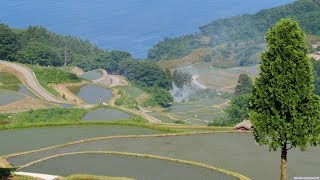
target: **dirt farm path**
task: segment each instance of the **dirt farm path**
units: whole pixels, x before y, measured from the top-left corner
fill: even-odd
[[[192,78],[192,82],[196,85],[202,89],[208,89],[208,87],[198,82],[199,75],[193,75]]]
[[[83,81],[79,83],[65,83],[55,84],[51,84],[52,87],[57,91],[58,91],[61,96],[63,96],[64,95],[66,99],[67,100],[76,104],[85,104],[85,102],[80,98],[71,92],[67,87],[70,86],[80,86],[86,83],[87,82]]]
[[[115,106],[126,112],[128,112],[139,115],[146,119],[147,120],[151,123],[162,123],[162,121],[156,118],[149,115],[142,111],[130,109],[120,106],[116,106],[115,103],[116,99],[120,98],[120,96],[116,93],[118,92],[113,91],[113,93],[114,97],[109,101],[109,105],[111,106]]]
[[[33,72],[27,68],[21,65],[4,61],[0,60],[0,65],[2,65],[9,69],[13,69],[19,77],[25,82],[28,87],[32,89],[36,94],[45,100],[50,102],[59,103],[65,103],[67,102],[58,99],[51,94],[42,87],[38,82]]]
[[[123,86],[128,84],[128,82],[127,82],[123,79],[115,75],[112,75],[108,74],[106,70],[102,69],[101,68],[102,73],[102,77],[101,77],[97,79],[92,81],[92,82],[97,83],[104,85],[106,85],[112,87],[119,86]]]
[[[54,180],[60,177],[58,176],[53,175],[41,174],[36,173],[22,172],[15,172],[14,174],[16,175],[27,176],[35,178],[38,178],[46,180]]]

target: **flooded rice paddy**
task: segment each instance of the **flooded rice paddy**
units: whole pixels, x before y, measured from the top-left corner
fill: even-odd
[[[92,81],[97,79],[101,77],[102,77],[102,73],[101,70],[94,70],[86,72],[79,77],[81,77],[87,80],[88,80]]]
[[[212,122],[217,120],[221,117],[225,117],[224,106],[220,104],[225,104],[227,100],[219,97],[216,98],[199,100],[200,101],[192,101],[180,103],[173,103],[173,105],[169,108],[162,112],[152,112],[148,113],[148,114],[157,118],[161,120],[166,123],[173,123],[178,120],[181,120],[186,122],[187,123],[191,124],[204,125],[204,126],[208,125],[208,122]]]
[[[26,97],[21,94],[16,93],[12,91],[1,89],[0,90],[0,106],[1,106],[12,103],[19,100],[25,98],[23,97]]]
[[[97,126],[93,125],[87,125],[85,126],[73,126],[61,127],[39,128],[16,129],[8,130],[4,130],[0,131],[0,155],[20,152],[24,151],[28,151],[58,144],[89,138],[107,136],[125,135],[142,134],[160,134],[164,132],[145,128],[126,126],[104,125]],[[8,139],[10,139],[10,143],[8,143]]]
[[[15,76],[9,73],[5,72],[0,72],[0,89],[2,89],[16,92],[22,94],[32,97],[36,97],[19,79]]]
[[[270,152],[266,146],[260,146],[256,144],[251,133],[214,133],[212,134],[194,135],[184,136],[135,138],[123,139],[102,140],[73,145],[17,157],[10,158],[9,161],[16,165],[21,165],[39,159],[57,154],[84,151],[116,151],[151,154],[174,158],[201,162],[207,164],[232,171],[238,172],[253,179],[267,180],[272,179],[278,179],[280,163],[280,152]],[[292,180],[294,176],[318,176],[320,167],[320,147],[315,148],[310,148],[303,152],[298,149],[293,149],[288,152],[288,178]]]
[[[64,176],[81,173],[84,174],[92,174],[106,176],[128,177],[136,179],[171,179],[192,180],[196,179],[207,180],[217,179],[232,180],[236,180],[237,178],[204,168],[192,165],[172,161],[149,158],[120,155],[104,154],[79,154],[75,155],[68,155],[47,160],[22,169],[22,171],[49,174],[56,174]]]
[[[84,115],[84,116],[82,119],[82,121],[112,121],[124,119],[128,119],[132,117],[131,115],[125,112],[119,110],[108,108],[98,108]]]
[[[106,102],[107,104],[112,97],[112,90],[97,85],[91,84],[86,84],[82,86],[77,86],[69,87],[67,88],[79,97],[84,101],[89,104],[99,104],[100,102],[100,95],[101,97],[101,102]]]
[[[224,69],[215,68],[210,65],[211,64],[206,63],[203,63],[199,64],[195,64],[180,68],[178,69],[185,72],[188,72],[195,75],[199,75],[199,77],[198,82],[212,89],[221,90],[229,92],[233,92],[232,87],[236,85],[237,84],[237,80],[239,76],[241,73],[245,73],[249,75],[250,76],[254,77],[258,75],[258,66],[240,67]]]

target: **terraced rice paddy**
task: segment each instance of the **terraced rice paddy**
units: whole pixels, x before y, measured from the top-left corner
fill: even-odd
[[[9,161],[16,165],[22,165],[35,160],[58,154],[83,151],[114,151],[129,152],[147,154],[152,154],[162,156],[199,162],[240,173],[254,179],[264,180],[274,179],[278,179],[280,162],[280,152],[269,152],[268,147],[256,145],[251,133],[214,133],[208,134],[181,136],[155,137],[131,138],[102,140],[76,144],[46,151],[9,158]],[[306,152],[301,152],[297,149],[290,150],[288,156],[288,178],[292,180],[294,176],[318,176],[320,167],[320,147],[315,148],[309,148]]]
[[[0,90],[0,106],[1,106],[12,103],[21,99],[25,97],[21,94],[16,93],[12,91],[1,89]]]
[[[99,104],[100,102],[100,95],[101,97],[102,102],[104,102],[108,103],[109,101],[112,97],[112,90],[97,85],[91,84],[86,84],[82,86],[77,86],[69,87],[67,88],[79,97],[84,101],[89,104]]]
[[[81,119],[84,121],[112,121],[124,119],[128,119],[132,117],[131,115],[122,111],[116,110],[117,109],[105,108],[98,108],[84,115],[85,116]]]
[[[3,89],[13,91],[22,94],[32,97],[37,97],[23,84],[22,83],[18,78],[11,74],[6,72],[0,72],[0,89]]]
[[[169,115],[161,113],[153,112],[148,112],[147,114],[156,118],[160,120],[164,123],[174,123],[176,119],[173,118],[168,116]]]
[[[144,128],[128,126],[121,126],[107,125],[103,126],[87,125],[85,126],[75,126],[61,127],[39,128],[18,129],[6,130],[0,131],[0,155],[4,155],[6,154],[32,150],[45,147],[68,142],[73,141],[89,138],[105,136],[130,135],[128,134],[160,134],[164,132],[155,130]],[[10,143],[7,143],[9,139]]]
[[[177,120],[182,120],[189,124],[208,125],[208,121],[209,122],[215,121],[222,117],[226,116],[224,110],[223,112],[224,106],[220,104],[225,104],[227,100],[219,97],[215,97],[217,98],[198,100],[200,101],[193,101],[181,103],[174,103],[171,107],[166,110],[162,112],[152,112],[148,113],[148,114],[157,118],[161,120],[166,123],[172,123]]]
[[[8,85],[13,84],[17,84],[21,83],[20,80],[13,75],[9,73],[5,72],[0,72],[0,82],[3,84]]]
[[[101,70],[94,70],[86,72],[79,77],[81,77],[87,80],[92,81],[97,79],[101,77],[102,77],[102,73]]]
[[[257,76],[258,72],[258,67],[257,65],[248,67],[240,67],[224,69],[215,69],[208,64],[204,63],[200,64],[196,64],[188,66],[181,68],[178,69],[185,72],[189,72],[192,74],[199,75],[199,77],[198,81],[202,84],[212,89],[214,89],[223,91],[232,92],[233,91],[234,87],[237,83],[238,77],[241,73],[246,73],[250,76],[254,77]]]
[[[137,179],[179,179],[183,180],[206,179],[235,179],[237,178],[214,171],[208,169],[186,164],[172,161],[149,158],[120,155],[102,154],[80,154],[76,155],[69,155],[47,160],[23,169],[22,171],[42,173],[55,174],[66,176],[81,172],[86,174],[90,174],[110,176],[122,176]]]

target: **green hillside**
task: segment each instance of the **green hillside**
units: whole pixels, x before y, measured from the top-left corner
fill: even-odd
[[[299,21],[301,26],[306,33],[312,35],[320,35],[320,0],[297,0],[296,2],[286,5],[270,9],[264,10],[252,15],[248,14],[217,20],[205,25],[199,27],[199,32],[195,34],[178,37],[173,39],[167,38],[157,44],[148,51],[148,58],[157,61],[169,60],[174,59],[178,59],[192,53],[195,49],[202,48],[211,48],[211,52],[199,56],[203,62],[212,62],[213,66],[222,67],[229,67],[244,66],[258,63],[260,51],[266,48],[264,37],[264,35],[269,28],[282,18],[289,17]]]
[[[68,36],[59,35],[55,33],[51,32],[44,28],[40,26],[30,26],[26,29],[12,29],[4,24],[0,24],[0,38],[1,36],[0,45],[0,59],[5,60],[14,61],[22,63],[32,64],[36,64],[44,66],[60,66],[64,65],[65,58],[68,64],[77,65],[81,65],[85,68],[91,68],[85,66],[88,62],[93,61],[96,56],[104,52],[103,50],[98,48],[91,44],[88,40],[84,40],[74,37],[67,35]]]

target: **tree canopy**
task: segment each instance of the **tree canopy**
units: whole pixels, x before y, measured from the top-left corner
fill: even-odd
[[[177,70],[174,70],[172,77],[172,79],[175,84],[178,88],[183,88],[183,86],[188,85],[190,85],[192,81],[192,75],[188,72],[183,72],[176,69]]]
[[[256,141],[260,144],[267,144],[271,150],[276,150],[281,147],[281,179],[286,179],[286,172],[287,150],[293,147],[300,147],[301,150],[305,150],[308,145],[316,145],[319,141],[320,110],[319,97],[314,94],[311,59],[306,56],[308,51],[304,41],[305,35],[295,20],[288,19],[281,19],[276,25],[267,32],[266,40],[268,44],[268,51],[261,54],[261,59],[260,72],[254,83],[253,93],[251,99],[251,110],[250,119],[254,128],[253,134]]]
[[[233,124],[238,123],[246,119],[248,119],[249,115],[249,109],[250,95],[248,92],[247,94],[243,94],[232,98],[231,102],[227,108],[226,107],[226,112],[228,116],[230,122],[233,122]]]
[[[247,74],[243,73],[239,75],[238,83],[236,87],[235,88],[235,93],[233,93],[237,96],[244,94],[247,94],[252,92],[253,85],[252,80]]]
[[[33,64],[37,64],[43,66],[49,65],[54,66],[59,66],[63,65],[63,60],[59,57],[58,50],[51,47],[43,43],[33,42],[29,42],[31,43],[26,44],[23,48],[18,51],[16,57],[18,61],[18,62],[22,63]]]
[[[313,71],[314,81],[315,91],[314,89],[315,94],[320,95],[320,61],[317,61],[313,60]]]
[[[20,43],[19,43],[17,35],[6,25],[4,24],[0,24],[0,59],[3,60],[14,60],[15,58],[15,54],[18,50],[20,47]]]

